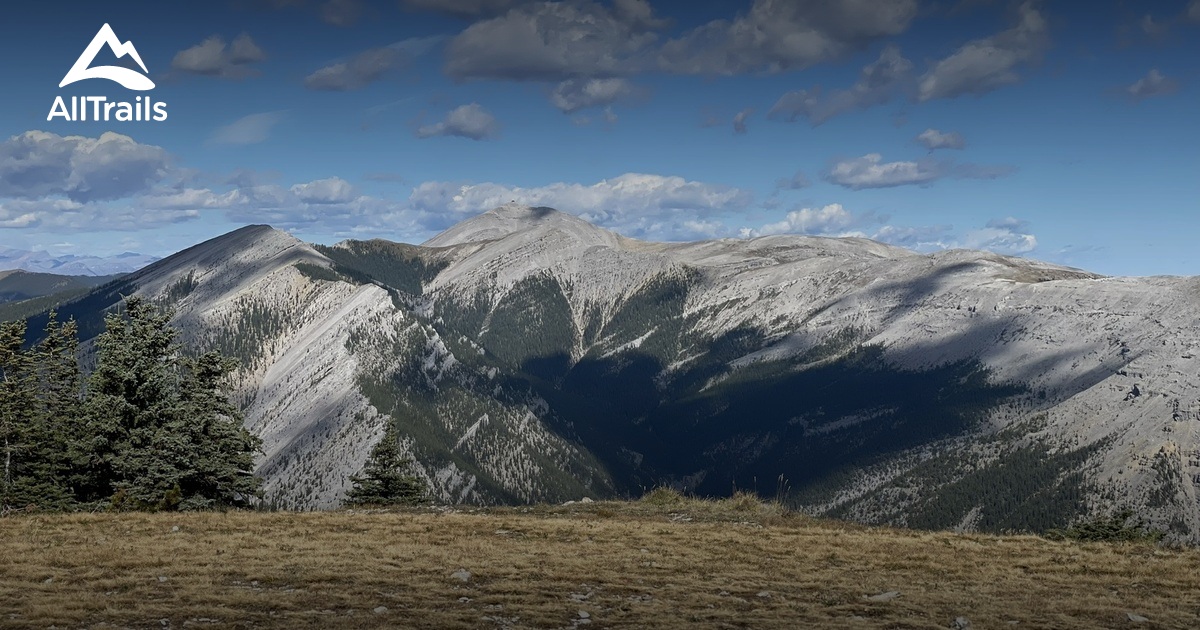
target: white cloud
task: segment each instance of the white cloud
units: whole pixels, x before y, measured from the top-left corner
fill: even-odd
[[[485,79],[563,81],[580,78],[602,78],[627,75],[646,65],[643,61],[657,38],[655,34],[641,30],[645,20],[635,23],[627,22],[632,14],[619,15],[606,6],[591,0],[569,0],[562,2],[544,2],[520,4],[501,16],[474,23],[451,41],[447,48],[445,70],[454,79]]]
[[[931,160],[911,161],[883,162],[881,154],[873,153],[860,157],[836,162],[825,175],[827,181],[852,189],[876,188],[929,183],[939,178],[941,173],[937,163]]]
[[[477,103],[473,103],[456,108],[449,112],[444,120],[435,124],[421,126],[416,130],[416,135],[421,138],[427,138],[435,136],[457,136],[477,140],[483,140],[495,137],[499,132],[499,123],[491,113]]]
[[[797,90],[786,93],[779,99],[769,112],[771,118],[793,121],[803,117],[815,126],[843,113],[884,104],[906,91],[911,91],[913,64],[901,55],[897,47],[890,45],[885,47],[878,59],[861,70],[859,80],[849,89],[831,91],[826,96],[819,86],[811,90]]]
[[[351,202],[359,197],[350,183],[338,177],[332,177],[292,186],[290,190],[301,202],[315,204],[334,204]]]
[[[1019,8],[1020,17],[1017,26],[994,36],[968,42],[947,58],[941,60],[920,79],[917,98],[922,102],[940,98],[952,98],[967,94],[981,95],[1021,80],[1015,69],[1037,60],[1049,44],[1046,20],[1032,2],[1027,2]]]
[[[247,145],[261,143],[268,139],[271,131],[284,117],[284,112],[278,111],[276,112],[265,112],[248,115],[218,129],[213,133],[208,142],[215,145]]]
[[[1012,173],[1014,169],[1006,166],[994,166],[957,163],[927,158],[914,161],[883,162],[881,154],[874,153],[835,162],[824,175],[826,181],[851,189],[882,188],[909,185],[926,185],[945,177],[964,179],[993,179]]]
[[[114,199],[138,193],[167,178],[170,170],[170,157],[162,147],[137,143],[131,137],[107,131],[96,138],[80,136],[64,136],[42,131],[29,131],[0,143],[0,197],[36,198],[61,195],[76,201],[86,201]]]
[[[985,227],[967,232],[956,246],[971,249],[980,249],[1008,255],[1020,255],[1029,253],[1037,248],[1038,242],[1035,235],[1029,232],[1029,223],[1010,217],[1005,219],[990,221]]]
[[[779,72],[806,68],[818,63],[838,59],[877,40],[904,32],[918,12],[916,0],[831,0],[827,1],[755,0],[747,13],[732,20],[714,20],[665,43],[660,54],[660,67],[666,71],[687,74],[731,75],[752,72]]]
[[[227,45],[223,38],[215,34],[197,45],[177,53],[172,61],[172,69],[183,73],[237,79],[253,76],[258,72],[250,66],[266,59],[266,55],[247,33],[243,33],[235,38]]]
[[[787,213],[783,220],[763,226],[756,230],[743,231],[743,235],[756,236],[791,233],[821,235],[839,234],[862,223],[863,219],[855,216],[841,205],[836,203],[817,208],[801,208]]]
[[[960,150],[965,148],[966,144],[965,138],[959,132],[943,132],[932,128],[928,128],[916,137],[917,141],[931,151],[939,149],[949,149]]]
[[[608,78],[604,79],[572,79],[559,83],[550,95],[550,100],[553,105],[564,113],[573,113],[583,109],[608,106],[635,94],[635,88],[627,80],[620,78]]]
[[[1164,75],[1158,69],[1151,69],[1146,75],[1124,89],[1127,95],[1136,100],[1157,96],[1163,96],[1172,94],[1178,91],[1179,85],[1177,81]]]

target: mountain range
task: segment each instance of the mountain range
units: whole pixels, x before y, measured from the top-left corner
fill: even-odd
[[[241,360],[235,389],[250,429],[265,440],[258,466],[270,502],[297,510],[335,507],[389,421],[398,423],[415,470],[440,502],[492,504],[629,496],[663,484],[706,496],[752,489],[810,513],[866,522],[939,529],[1041,531],[1128,508],[1178,541],[1200,541],[1200,278],[1115,278],[1031,260],[962,249],[924,255],[865,239],[784,236],[659,244],[629,239],[553,209],[506,205],[458,224],[420,246],[374,240],[312,246],[267,226],[250,226],[182,251],[59,306],[60,315],[75,317],[85,340],[102,331],[102,316],[125,295],[141,294],[176,309],[176,322],[191,347],[214,347]]]
[[[69,276],[110,276],[135,271],[159,259],[157,257],[128,252],[106,257],[71,254],[56,256],[44,251],[32,251],[0,247],[0,269],[11,270],[20,270]]]

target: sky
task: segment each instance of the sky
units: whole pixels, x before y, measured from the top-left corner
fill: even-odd
[[[962,247],[1030,257],[1111,275],[1200,275],[1200,124],[1197,120],[1200,0],[1082,2],[1042,0],[691,0],[215,0],[207,2],[13,3],[0,26],[4,107],[0,111],[0,247],[102,257],[126,251],[162,256],[247,224],[269,224],[316,243],[371,237],[420,243],[450,225],[510,201],[555,207],[629,236],[652,240],[742,238],[781,233],[864,236],[924,252]],[[164,102],[165,121],[75,120],[53,114],[55,99],[101,95],[109,102]],[[126,46],[103,47],[87,67],[118,66],[150,79],[153,89],[131,89],[108,78],[87,78],[58,87],[104,24],[136,50],[145,72]]]

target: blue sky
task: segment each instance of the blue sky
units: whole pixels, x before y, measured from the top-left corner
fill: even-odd
[[[1119,275],[1200,274],[1195,242],[1200,230],[1200,135],[1195,88],[1200,47],[1200,0],[1092,3],[985,0],[836,0],[832,1],[502,0],[231,0],[201,3],[31,3],[9,9],[3,26],[5,106],[0,115],[0,247],[102,256],[128,250],[161,256],[248,223],[269,223],[316,242],[373,236],[417,243],[462,219],[512,199],[560,208],[636,238],[670,240],[786,233],[862,235],[924,251],[953,247],[991,249]],[[101,78],[57,85],[104,23],[138,51],[157,87],[138,93]],[[55,96],[102,95],[115,102],[142,95],[167,104],[169,119],[159,122],[46,121]],[[134,65],[104,49],[93,64]]]

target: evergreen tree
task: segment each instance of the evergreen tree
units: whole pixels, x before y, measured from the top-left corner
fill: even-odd
[[[85,408],[87,423],[81,453],[86,485],[81,488],[84,500],[108,500],[116,509],[191,509],[244,504],[258,489],[259,480],[248,473],[253,456],[261,443],[241,426],[242,417],[226,396],[224,380],[233,367],[230,361],[213,352],[196,359],[183,358],[176,331],[168,325],[173,314],[134,296],[124,302],[124,312],[106,316],[106,331],[97,338],[97,366],[90,379]]]
[[[4,444],[4,473],[1,503],[8,508],[66,509],[72,506],[74,498],[70,485],[71,470],[70,447],[77,425],[80,400],[80,380],[76,354],[77,344],[74,322],[60,323],[51,311],[42,343],[31,351],[22,348],[26,330],[25,321],[6,323],[0,331],[0,368],[5,376],[0,395],[0,430]]]
[[[74,321],[59,322],[55,312],[51,311],[41,340],[32,353],[34,379],[36,384],[35,407],[32,416],[29,434],[30,449],[30,492],[41,499],[36,504],[42,509],[66,509],[74,502],[72,447],[80,432],[82,384],[78,361],[77,327]]]
[[[422,503],[426,500],[425,488],[419,479],[409,473],[411,461],[402,455],[399,448],[399,434],[393,422],[389,422],[385,435],[374,447],[360,475],[350,477],[353,486],[347,493],[347,503],[351,505],[410,505]]]
[[[29,495],[25,486],[28,479],[27,470],[30,457],[30,430],[34,417],[34,387],[31,356],[23,349],[26,327],[25,321],[0,323],[0,421],[0,444],[3,469],[0,473],[0,510],[26,507],[35,497]]]

